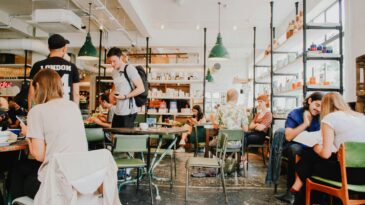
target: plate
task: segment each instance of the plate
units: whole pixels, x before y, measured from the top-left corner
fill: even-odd
[[[5,142],[0,143],[0,147],[8,146],[13,143],[17,141],[16,139],[14,140],[8,140]]]

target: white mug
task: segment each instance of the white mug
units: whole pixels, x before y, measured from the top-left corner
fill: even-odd
[[[141,130],[147,130],[148,128],[148,124],[146,123],[140,123],[139,126]]]

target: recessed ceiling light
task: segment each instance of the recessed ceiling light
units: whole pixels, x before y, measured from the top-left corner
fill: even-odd
[[[233,27],[234,32],[235,31],[239,28],[235,25]]]
[[[160,27],[161,29],[162,31],[165,27],[164,23],[163,25],[162,23]]]
[[[196,30],[199,30],[200,29],[200,25],[198,23],[196,26]]]

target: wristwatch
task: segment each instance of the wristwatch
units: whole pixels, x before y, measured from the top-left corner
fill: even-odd
[[[128,99],[127,95],[124,95],[125,99]]]

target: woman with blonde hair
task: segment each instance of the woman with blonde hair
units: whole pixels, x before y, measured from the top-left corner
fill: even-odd
[[[304,196],[305,191],[302,188],[305,183],[306,178],[314,175],[333,180],[341,181],[340,165],[337,159],[337,152],[341,144],[349,141],[358,142],[365,142],[365,116],[362,114],[351,110],[351,109],[339,93],[335,92],[326,94],[322,99],[321,112],[321,130],[323,143],[314,145],[313,149],[309,149],[302,154],[301,159],[296,165],[296,170],[298,175],[291,189],[291,191],[295,193],[301,191],[296,195],[295,204],[304,204],[305,200]],[[365,169],[347,169],[348,182],[352,184],[365,184]]]
[[[47,69],[43,69],[34,76],[32,83],[35,88],[35,93],[34,100],[36,104],[28,113],[27,126],[22,125],[22,132],[26,135],[28,142],[30,154],[35,160],[26,160],[20,161],[19,165],[13,169],[11,174],[10,189],[12,199],[27,195],[33,199],[44,179],[47,167],[49,161],[55,153],[59,153],[80,152],[87,151],[87,143],[82,116],[77,104],[67,99],[63,98],[62,80],[55,70]]]

